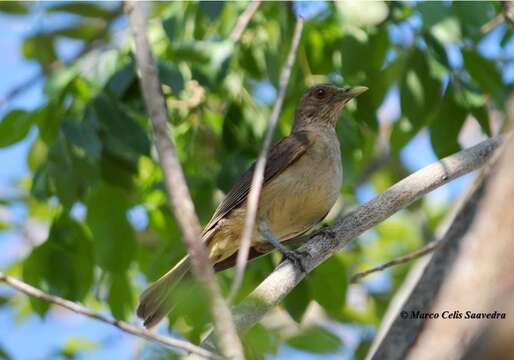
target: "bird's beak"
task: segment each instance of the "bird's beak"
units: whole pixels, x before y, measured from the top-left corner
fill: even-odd
[[[353,88],[346,94],[346,95],[351,98],[355,97],[360,95],[368,90],[368,87],[364,86],[357,86]]]
[[[360,95],[369,89],[365,86],[355,86],[357,87],[343,89],[339,89],[336,96],[336,102],[338,103],[340,102],[344,104],[353,98]]]

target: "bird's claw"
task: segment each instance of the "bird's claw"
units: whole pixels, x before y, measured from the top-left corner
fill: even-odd
[[[306,273],[305,267],[303,263],[304,257],[309,254],[308,253],[307,251],[301,250],[289,250],[282,252],[282,253],[285,259],[289,260],[291,262],[304,273]]]

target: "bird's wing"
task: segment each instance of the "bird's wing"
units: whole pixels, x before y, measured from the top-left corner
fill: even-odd
[[[306,131],[299,131],[292,134],[273,145],[268,154],[264,174],[263,186],[277,175],[281,173],[301,157],[312,144],[314,140],[314,135]],[[255,161],[248,170],[243,175],[239,181],[230,191],[218,207],[203,232],[204,235],[216,226],[218,222],[234,209],[240,206],[247,198],[254,172]]]

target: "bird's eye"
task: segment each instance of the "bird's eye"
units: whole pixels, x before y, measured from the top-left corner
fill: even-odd
[[[324,89],[320,88],[315,91],[315,95],[318,99],[322,99],[325,96],[326,92]]]

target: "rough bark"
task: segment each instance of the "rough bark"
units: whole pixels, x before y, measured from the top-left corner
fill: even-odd
[[[408,352],[407,359],[426,359],[430,358],[447,359],[461,359],[466,357],[466,352],[476,341],[488,325],[511,321],[512,313],[508,314],[514,293],[514,262],[511,257],[514,246],[514,212],[512,208],[514,201],[514,163],[512,159],[514,152],[514,137],[510,136],[509,140],[502,149],[501,157],[490,176],[484,197],[478,208],[476,219],[470,227],[462,241],[461,249],[452,268],[444,282],[433,306],[430,311],[439,315],[448,310],[461,312],[462,318],[451,320],[440,318],[426,321],[414,345]],[[506,319],[466,319],[467,311],[475,313],[505,313]],[[513,353],[503,353],[497,358],[510,358]]]

